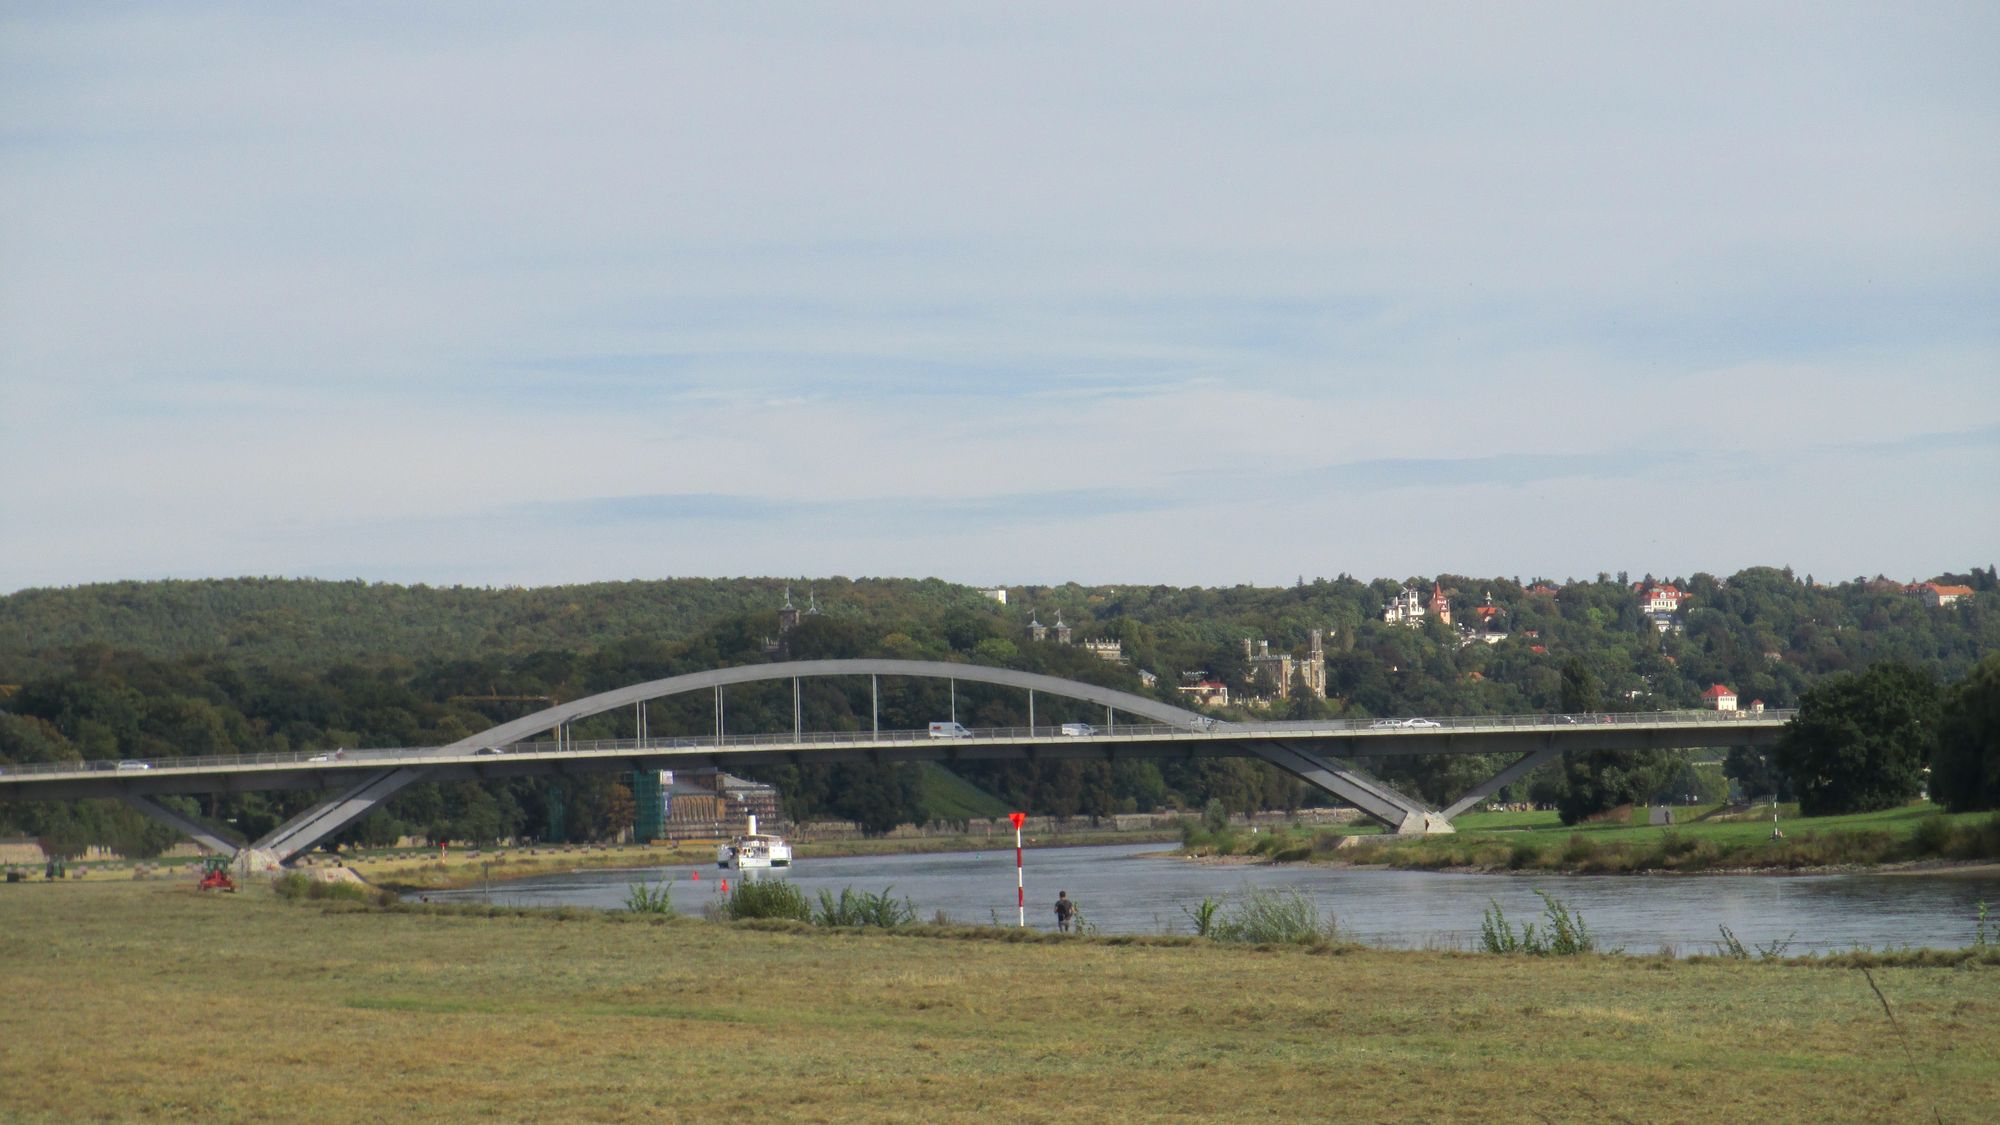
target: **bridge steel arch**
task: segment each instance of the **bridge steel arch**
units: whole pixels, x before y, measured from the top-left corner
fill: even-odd
[[[453,757],[509,744],[587,718],[659,698],[743,684],[810,678],[857,676],[958,680],[1014,688],[1097,704],[1156,722],[1193,731],[1226,730],[1231,726],[1176,706],[1120,690],[1019,670],[943,662],[865,658],[800,661],[713,669],[640,683],[563,703],[493,727],[435,750],[437,757]],[[1267,761],[1314,786],[1327,791],[1399,832],[1450,831],[1448,823],[1425,805],[1340,764],[1291,745],[1245,743],[1244,753]],[[350,824],[407,785],[425,777],[425,770],[405,764],[403,768],[382,771],[306,810],[251,845],[250,851],[267,865],[288,860]]]

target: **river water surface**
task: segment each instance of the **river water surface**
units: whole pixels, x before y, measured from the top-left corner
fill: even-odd
[[[1174,858],[1168,844],[1147,844],[1029,850],[1025,866],[1029,926],[1051,930],[1055,895],[1065,889],[1090,925],[1105,933],[1189,933],[1192,929],[1186,909],[1209,897],[1233,899],[1254,888],[1296,889],[1337,920],[1344,937],[1384,947],[1477,948],[1483,912],[1496,901],[1512,921],[1538,920],[1543,908],[1536,889],[1556,895],[1583,916],[1601,947],[1649,954],[1665,946],[1684,954],[1714,952],[1723,925],[1747,946],[1789,941],[1789,953],[1904,947],[1959,947],[1973,943],[1979,902],[1992,903],[2000,916],[2000,875],[1811,875],[1602,876],[1455,874],[1303,864],[1274,866],[1203,863]],[[912,902],[921,921],[941,913],[963,923],[1016,922],[1015,855],[1011,850],[802,860],[788,870],[750,877],[787,879],[815,900],[821,890],[889,891]],[[711,866],[582,871],[474,889],[426,894],[430,901],[465,901],[622,909],[631,883],[669,881],[675,908],[696,915],[717,898],[722,879],[739,877]],[[1989,940],[2000,936],[2000,917],[1988,926]]]

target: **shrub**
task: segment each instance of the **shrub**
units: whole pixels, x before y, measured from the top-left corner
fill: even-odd
[[[802,890],[785,880],[770,880],[740,883],[727,899],[723,915],[732,920],[771,918],[811,922],[812,909]]]
[[[1727,925],[1718,925],[1723,940],[1718,944],[1719,955],[1730,959],[1749,960],[1750,952]],[[1777,960],[1783,958],[1797,935],[1793,932],[1784,938],[1754,946],[1760,960]]]
[[[340,901],[382,904],[396,901],[393,892],[378,891],[363,884],[345,881],[331,882],[317,879],[292,871],[272,880],[272,889],[281,898],[291,901]]]
[[[1509,848],[1505,865],[1510,869],[1515,870],[1540,866],[1543,860],[1543,852],[1539,845],[1530,841],[1516,841]]]
[[[1288,844],[1280,849],[1274,850],[1271,857],[1274,862],[1284,863],[1301,862],[1310,859],[1313,852],[1313,844],[1309,841]]]
[[[629,885],[626,908],[633,913],[664,915],[673,913],[670,903],[670,884],[662,882],[650,889],[642,883],[634,882]]]
[[[1481,935],[1482,947],[1487,953],[1506,954],[1521,952],[1524,941],[1532,940],[1534,936],[1534,922],[1523,923],[1518,935],[1505,919],[1503,910],[1495,899],[1489,899],[1490,906],[1482,913]]]
[[[1952,849],[1956,835],[1950,822],[1941,814],[1934,814],[1919,821],[1911,836],[1911,843],[1916,856],[1942,856]]]
[[[1202,937],[1214,936],[1222,901],[1212,897],[1205,897],[1198,907],[1192,908],[1182,905],[1183,912],[1189,916],[1194,925],[1196,935]]]
[[[1600,850],[1598,843],[1581,833],[1571,833],[1560,856],[1562,863],[1573,866],[1579,866],[1598,858]]]
[[[827,927],[854,926],[869,926],[889,928],[912,923],[915,919],[915,906],[909,899],[897,900],[890,895],[892,887],[880,892],[857,892],[851,887],[843,888],[838,899],[824,889],[819,894],[819,907],[812,919],[816,924]]]
[[[1674,829],[1669,829],[1661,835],[1660,850],[1663,855],[1671,859],[1686,856],[1696,851],[1700,846],[1699,841]]]
[[[1296,890],[1283,891],[1260,889],[1251,892],[1238,904],[1230,917],[1212,925],[1210,935],[1219,940],[1253,943],[1292,944],[1315,944],[1333,941],[1338,933],[1335,919],[1322,917],[1317,907],[1307,896]]]
[[[1227,809],[1218,798],[1211,798],[1205,805],[1202,816],[1202,827],[1211,833],[1218,833],[1228,830],[1229,820]]]
[[[1517,932],[1506,920],[1497,900],[1489,900],[1490,906],[1483,916],[1481,930],[1482,947],[1489,953],[1522,953],[1539,956],[1574,956],[1595,951],[1596,943],[1581,915],[1547,892],[1536,890],[1544,905],[1544,919],[1539,929],[1534,922],[1521,923]]]
[[[2000,858],[2000,813],[1996,813],[1984,820],[1958,827],[1949,846],[1949,853],[1953,858],[1968,859],[1987,859]]]

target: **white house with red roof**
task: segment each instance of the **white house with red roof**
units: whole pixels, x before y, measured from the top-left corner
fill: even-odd
[[[1228,706],[1230,699],[1228,687],[1221,681],[1205,679],[1179,686],[1176,690],[1194,704],[1204,706]]]
[[[1669,584],[1650,584],[1642,583],[1638,586],[1643,611],[1650,615],[1671,615],[1679,612],[1681,605],[1693,596]]]
[[[1679,629],[1678,615],[1685,602],[1691,599],[1692,595],[1667,583],[1657,583],[1649,580],[1633,584],[1638,594],[1642,613],[1653,623],[1656,629],[1662,633]]]
[[[1933,582],[1927,582],[1917,585],[1916,590],[1923,599],[1926,605],[1934,608],[1952,604],[1962,598],[1970,598],[1974,592],[1971,587],[1963,585],[1943,585]]]
[[[1738,696],[1732,689],[1720,684],[1713,684],[1701,694],[1704,706],[1719,711],[1733,712],[1738,710]]]

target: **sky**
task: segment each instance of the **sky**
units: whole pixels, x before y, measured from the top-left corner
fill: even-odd
[[[1688,574],[1787,565],[1820,578],[1919,577],[2000,561],[2000,5],[1986,4],[1444,4],[43,4],[0,1],[0,592],[117,580],[270,575],[453,585],[535,585],[674,576],[934,576],[971,583],[1279,584],[1317,576]]]

